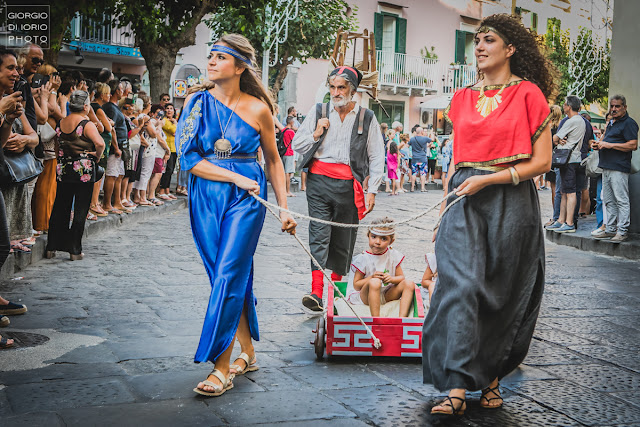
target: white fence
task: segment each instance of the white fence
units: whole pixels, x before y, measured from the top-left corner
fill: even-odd
[[[379,74],[379,85],[388,87],[413,89],[444,94],[452,94],[459,88],[475,83],[477,74],[474,66],[464,65],[453,65],[445,64],[441,61],[403,54],[377,50],[377,67]]]

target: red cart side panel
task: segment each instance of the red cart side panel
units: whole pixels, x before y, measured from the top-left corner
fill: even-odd
[[[327,312],[326,349],[328,355],[369,356],[416,357],[422,357],[422,328],[424,320],[424,313],[421,296],[418,287],[415,292],[415,298],[418,304],[418,313],[421,317],[410,317],[406,318],[392,317],[362,317],[363,321],[368,325],[382,344],[380,349],[375,348],[371,337],[356,316],[337,316],[333,314],[334,291],[331,286],[328,290]]]
[[[331,328],[327,329],[327,355],[334,355],[371,356],[422,357],[421,346],[423,318],[386,318],[384,323],[377,321],[381,318],[362,318],[382,343],[381,349],[375,349],[372,338],[360,322],[350,317],[340,317],[334,316]]]

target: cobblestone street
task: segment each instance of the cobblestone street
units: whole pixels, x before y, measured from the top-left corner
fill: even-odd
[[[235,388],[218,398],[205,399],[191,390],[212,368],[192,363],[209,294],[209,282],[192,239],[187,210],[181,210],[92,236],[84,241],[85,260],[71,263],[64,255],[29,266],[21,280],[4,280],[0,285],[0,296],[28,305],[28,314],[11,317],[11,325],[0,333],[23,340],[28,347],[0,351],[0,425],[13,426],[188,426],[243,425],[262,424],[352,426],[423,426],[435,423],[429,414],[431,403],[443,394],[423,382],[420,360],[330,357],[317,362],[311,342],[317,317],[303,310],[300,299],[310,286],[309,261],[294,239],[280,232],[279,224],[268,214],[255,259],[255,284],[261,339],[256,345],[259,371],[234,379]],[[593,426],[640,425],[640,264],[632,261],[585,252],[547,242],[547,281],[541,314],[528,357],[518,370],[501,382],[505,405],[501,410],[485,410],[479,407],[479,393],[470,393],[466,415],[446,425],[485,426]],[[411,227],[400,227],[394,247],[405,254],[404,270],[409,279],[419,281],[424,270],[424,254],[433,250],[430,231],[438,216],[434,211]],[[437,202],[442,196],[441,190],[390,197],[381,192],[372,218],[389,215],[402,220]],[[304,192],[289,200],[292,210],[306,212]],[[549,210],[549,191],[541,193],[545,221]],[[356,251],[365,250],[365,233],[360,231]],[[299,235],[307,241],[307,223],[300,220]]]

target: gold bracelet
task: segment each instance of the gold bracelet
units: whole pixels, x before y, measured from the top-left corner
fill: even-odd
[[[513,186],[517,186],[519,184],[520,180],[519,174],[518,174],[517,170],[513,167],[509,167],[509,171],[511,175],[512,184]]]

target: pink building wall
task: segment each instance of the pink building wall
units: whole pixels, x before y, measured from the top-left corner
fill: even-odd
[[[374,28],[374,14],[383,10],[398,14],[401,17],[407,19],[406,55],[421,56],[420,49],[433,46],[440,61],[444,64],[453,63],[455,56],[455,30],[461,29],[461,23],[473,24],[475,19],[482,19],[482,4],[476,0],[394,0],[392,3],[403,8],[392,8],[378,2],[371,0],[354,0],[349,3],[355,11],[360,32],[365,28],[372,32]],[[297,90],[296,94],[298,110],[305,115],[316,102],[322,101],[324,83],[330,67],[328,61],[314,59],[302,65],[298,73]],[[400,95],[382,91],[379,95],[380,100],[405,101],[405,126],[409,128],[420,121],[420,103],[426,100],[430,97]],[[369,95],[362,95],[361,104],[369,106]]]

